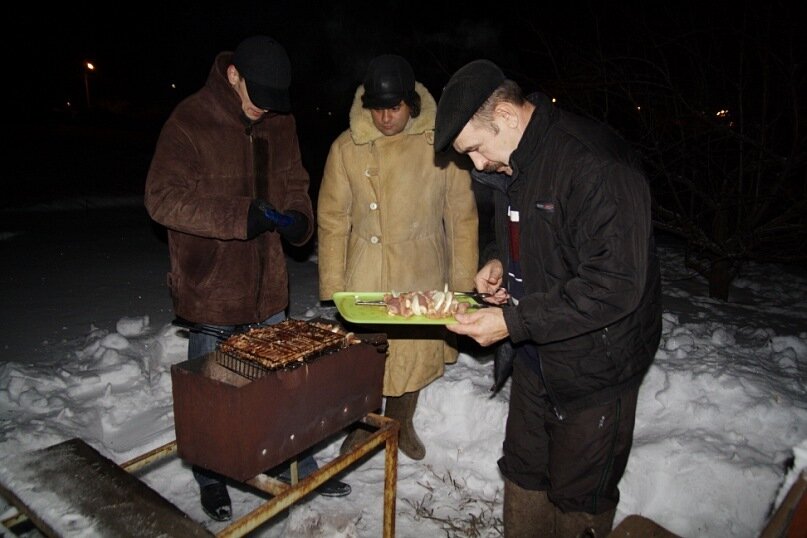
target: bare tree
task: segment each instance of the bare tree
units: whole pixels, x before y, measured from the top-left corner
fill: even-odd
[[[807,137],[800,120],[805,92],[804,47],[799,46],[800,25],[784,5],[739,6],[729,13],[705,13],[702,7],[667,18],[641,18],[641,12],[621,13],[622,21],[634,30],[618,35],[605,24],[605,15],[594,13],[593,31],[599,39],[580,46],[542,35],[543,50],[556,70],[556,80],[543,83],[580,109],[613,125],[641,149],[651,182],[655,226],[685,239],[688,247],[688,264],[708,279],[710,295],[727,301],[731,283],[744,260],[797,263],[807,261]]]

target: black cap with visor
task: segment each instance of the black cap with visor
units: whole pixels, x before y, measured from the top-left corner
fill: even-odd
[[[290,61],[284,47],[268,36],[253,36],[242,41],[235,51],[232,62],[241,76],[245,79],[248,96],[254,105],[261,109],[285,113],[290,112],[291,106],[288,88],[291,81],[291,70]]]

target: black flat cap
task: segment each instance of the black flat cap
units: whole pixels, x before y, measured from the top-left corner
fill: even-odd
[[[454,140],[465,125],[493,92],[505,79],[504,73],[497,65],[488,60],[481,59],[470,62],[454,73],[444,88],[437,107],[435,129],[435,151],[440,152],[446,149]]]
[[[247,92],[252,103],[263,110],[271,110],[287,114],[291,109],[289,90],[291,79],[291,70],[290,61],[284,47],[268,36],[253,36],[242,41],[235,50],[232,61],[241,76],[245,79]]]

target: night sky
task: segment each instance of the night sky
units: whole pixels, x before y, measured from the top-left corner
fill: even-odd
[[[217,3],[163,2],[60,3],[51,9],[32,4],[28,13],[7,22],[28,30],[14,50],[20,51],[19,66],[28,75],[17,89],[36,97],[46,107],[61,106],[70,98],[74,105],[85,104],[84,61],[92,61],[98,69],[89,75],[91,99],[124,100],[150,104],[177,100],[202,86],[217,51],[231,50],[246,36],[263,32],[285,44],[293,63],[293,90],[304,107],[309,100],[348,103],[370,57],[391,51],[408,57],[419,79],[436,95],[451,73],[469,60],[484,56],[498,62],[513,78],[536,89],[553,81],[557,62],[594,48],[629,51],[657,36],[707,28],[718,34],[723,26],[749,24],[741,21],[766,6],[787,13],[790,3],[762,3],[745,11],[737,7],[756,4],[741,2],[680,2],[668,3],[584,1],[532,2],[500,1],[475,9],[454,1],[387,1],[317,2],[272,0],[261,2],[221,2]]]
[[[215,55],[221,50],[233,50],[242,38],[260,33],[274,37],[286,47],[293,63],[293,92],[301,100],[349,101],[371,56],[387,52],[405,53],[416,68],[433,78],[432,85],[441,84],[462,61],[498,48],[502,33],[501,25],[478,15],[457,10],[452,2],[429,3],[429,17],[424,11],[426,2],[328,2],[316,3],[295,1],[271,1],[263,2],[225,2],[209,5],[167,2],[159,7],[149,7],[148,3],[110,3],[101,8],[80,3],[58,5],[44,14],[29,14],[29,25],[46,39],[34,40],[23,67],[29,74],[30,91],[48,107],[61,107],[69,98],[75,106],[85,106],[84,63],[91,60],[98,68],[89,75],[91,101],[119,99],[141,104],[178,100],[202,86]]]
[[[234,49],[243,37],[267,33],[285,45],[293,64],[292,99],[304,157],[312,175],[317,174],[331,141],[347,126],[347,111],[370,58],[383,53],[399,53],[410,61],[418,78],[438,99],[440,90],[453,72],[467,62],[482,57],[494,60],[528,91],[539,90],[568,101],[583,102],[588,92],[585,63],[598,54],[647,56],[666,46],[666,61],[676,64],[666,39],[692,32],[718,43],[726,30],[787,37],[804,28],[804,17],[796,18],[795,2],[680,2],[668,3],[589,1],[526,2],[500,1],[483,4],[481,9],[450,1],[390,1],[316,2],[272,0],[260,2],[156,2],[60,3],[53,7],[30,3],[19,16],[5,19],[17,38],[5,47],[13,75],[6,116],[21,128],[3,135],[3,142],[23,155],[9,166],[21,172],[37,166],[40,179],[48,173],[40,162],[44,156],[76,157],[47,145],[62,143],[47,130],[56,121],[100,125],[110,122],[143,130],[135,167],[129,174],[135,184],[141,184],[158,131],[177,101],[202,87],[217,52]],[[730,62],[737,53],[728,40],[725,46],[709,47]],[[107,138],[96,143],[96,155],[121,148]],[[69,151],[82,150],[88,141],[72,137]],[[85,75],[84,62],[92,61],[98,69]],[[98,183],[114,169],[99,167]],[[82,166],[83,160],[77,159],[66,168]],[[65,170],[65,161],[50,167]],[[92,108],[87,114],[87,88]],[[687,84],[687,75],[677,83]]]
[[[598,39],[624,38],[635,31],[636,17],[646,17],[623,4],[616,6],[606,2],[558,2],[544,7],[535,2],[495,2],[496,9],[461,9],[462,3],[439,0],[430,2],[404,1],[305,2],[289,1],[194,3],[110,2],[106,4],[81,2],[63,3],[22,16],[18,21],[40,39],[27,39],[21,50],[27,90],[47,107],[62,106],[69,98],[75,106],[85,105],[84,62],[91,61],[98,67],[89,77],[91,101],[124,100],[141,104],[177,100],[201,87],[217,51],[232,50],[244,36],[260,33],[272,36],[285,45],[292,60],[294,77],[292,90],[305,107],[310,99],[348,103],[370,57],[391,51],[408,57],[418,77],[436,95],[451,73],[469,60],[486,56],[510,70],[510,75],[531,82],[553,77],[545,50],[547,39],[571,50]]]

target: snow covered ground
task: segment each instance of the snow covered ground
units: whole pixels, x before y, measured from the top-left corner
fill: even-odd
[[[187,341],[182,330],[170,323],[173,317],[165,282],[169,254],[161,230],[150,223],[137,198],[82,200],[18,212],[0,211],[0,303],[4,336],[0,348],[0,482],[7,480],[16,455],[78,436],[119,464],[174,439],[170,366],[185,359]],[[683,537],[756,537],[807,459],[807,275],[802,268],[749,264],[734,283],[729,303],[709,299],[705,282],[684,267],[682,250],[669,242],[660,246],[664,280],[664,333],[656,358],[640,392],[634,448],[622,483],[616,523],[632,512],[648,516]],[[428,450],[425,460],[413,461],[401,454],[398,469],[396,536],[501,536],[502,481],[495,464],[501,450],[510,384],[491,398],[492,366],[490,355],[470,344],[455,365],[423,391],[414,422]],[[354,487],[351,496],[339,499],[313,496],[255,532],[254,536],[380,536],[382,523],[383,451],[342,477]],[[199,506],[198,489],[186,463],[174,458],[138,477],[214,533],[225,525],[208,520]],[[317,302],[317,258],[312,248],[290,257],[292,317],[334,316],[334,309]],[[92,520],[77,520],[56,503],[39,507],[52,518],[73,518],[74,536],[95,536]],[[247,487],[230,487],[236,518],[245,514],[262,500]],[[317,456],[323,462],[337,455],[341,435],[327,441]]]

